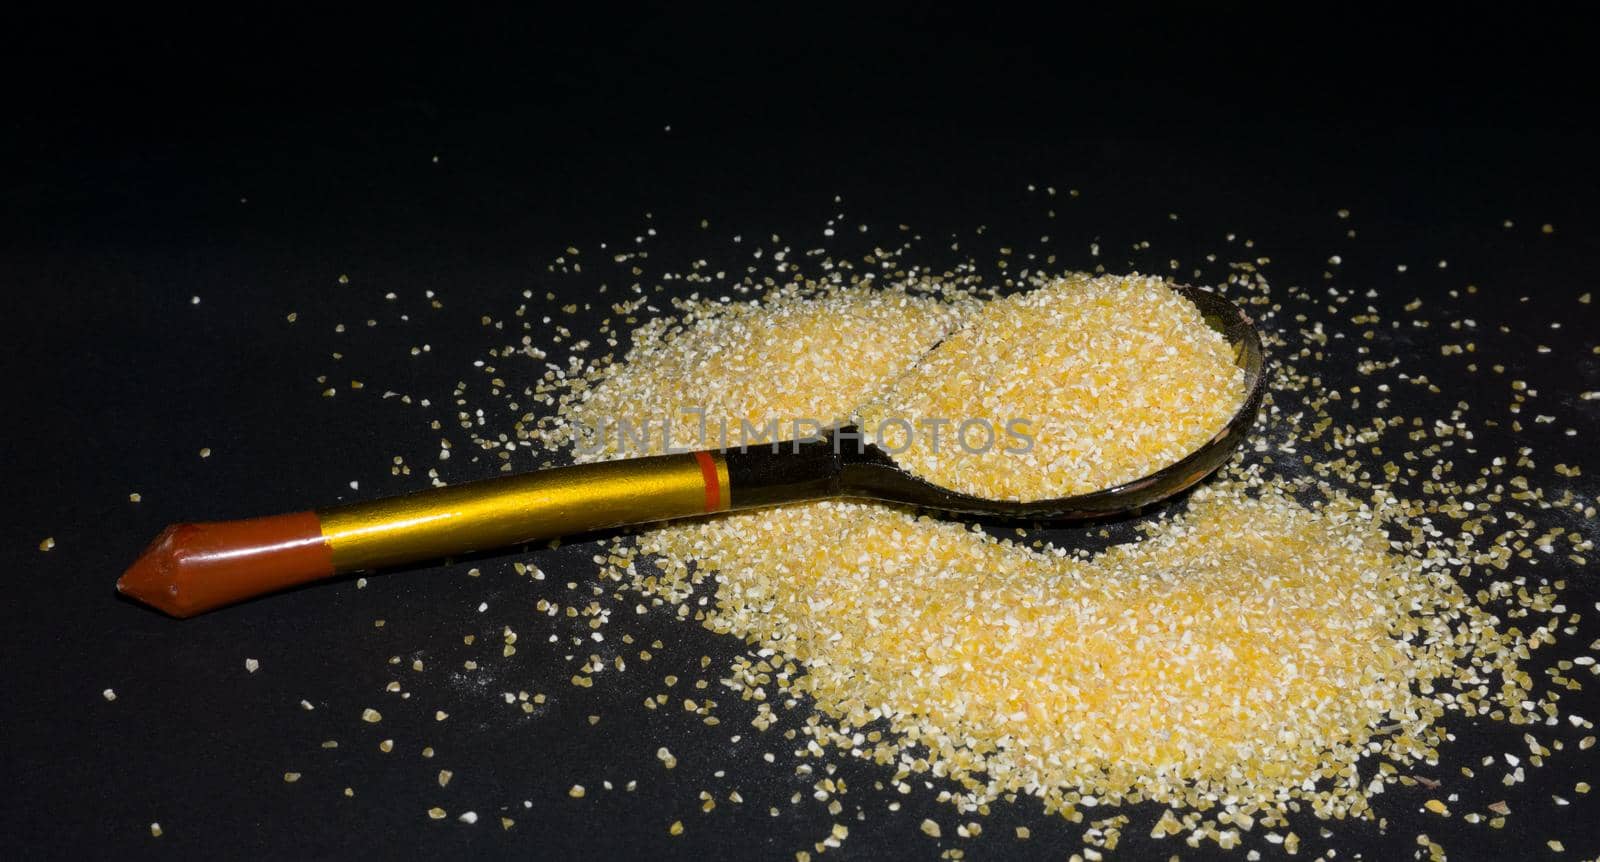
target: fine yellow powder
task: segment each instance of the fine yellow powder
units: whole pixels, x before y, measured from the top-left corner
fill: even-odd
[[[1244,375],[1226,338],[1206,324],[1198,309],[1158,277],[1073,275],[1025,292],[992,301],[860,412],[863,429],[877,435],[902,467],[938,485],[984,498],[1029,501],[1080,494],[1112,487],[1146,476],[1198,449],[1223,427],[1244,399]],[[1008,433],[1023,428],[1033,441]]]

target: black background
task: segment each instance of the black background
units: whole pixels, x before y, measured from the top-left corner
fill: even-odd
[[[188,18],[49,16],[7,26],[0,174],[0,317],[4,362],[6,771],[15,789],[0,815],[0,843],[30,856],[608,855],[786,857],[823,837],[834,817],[787,800],[813,783],[758,757],[783,745],[638,707],[670,671],[692,677],[700,655],[729,656],[734,645],[658,614],[628,624],[665,644],[653,666],[576,695],[530,604],[588,576],[591,545],[525,554],[552,574],[537,590],[488,560],[475,580],[458,564],[302,591],[178,623],[115,598],[110,585],[147,539],[168,522],[287,511],[346,497],[417,489],[438,445],[425,419],[450,419],[449,393],[488,345],[478,314],[509,315],[525,289],[585,302],[594,282],[551,277],[545,266],[566,247],[626,242],[650,221],[660,259],[732,258],[731,233],[809,238],[841,207],[870,225],[910,224],[932,236],[990,226],[987,243],[1032,239],[1041,207],[1026,183],[1083,190],[1049,227],[1078,266],[1093,239],[1145,269],[1219,250],[1226,232],[1252,237],[1286,283],[1316,283],[1328,254],[1346,250],[1345,285],[1371,284],[1392,304],[1484,284],[1478,316],[1511,323],[1520,372],[1556,391],[1599,388],[1594,312],[1571,298],[1597,284],[1595,81],[1581,23],[1560,14],[1473,10],[1400,21],[1392,10],[1270,10],[1226,4],[1201,11],[1155,7],[1057,18],[906,9],[688,13],[671,8],[459,17],[388,9],[365,18],[276,10]],[[1545,855],[1544,837],[1563,837],[1572,856],[1600,853],[1592,803],[1569,788],[1600,773],[1588,753],[1538,771],[1503,833],[1414,813],[1426,793],[1394,790],[1390,829],[1340,824],[1340,856],[1408,857],[1423,830],[1461,859]],[[891,816],[870,768],[850,767],[845,857],[927,856],[956,845],[981,858],[1064,858],[1079,839],[1027,802],[997,806],[981,842],[950,839],[955,819],[917,795]],[[490,687],[549,691],[553,705],[528,722],[485,705],[485,692],[385,665],[392,654],[459,666],[466,632],[491,640],[509,623],[528,645]],[[1579,438],[1539,437],[1541,458],[1585,465],[1596,412],[1567,397]],[[373,397],[320,398],[322,373],[434,399],[432,412]],[[1459,762],[1521,747],[1520,732],[1475,723],[1460,732]],[[697,792],[734,787],[751,801],[700,815]],[[393,677],[418,687],[411,718],[381,687]],[[1126,857],[1195,850],[1128,835]],[[453,481],[489,473],[490,464],[457,459],[444,474]],[[915,831],[923,816],[941,816],[948,838],[938,845]],[[1361,241],[1345,244],[1339,207],[1355,212]],[[354,720],[365,705],[386,709],[382,729]],[[682,764],[666,775],[653,752],[668,743]],[[635,779],[638,792],[598,792],[600,781]],[[1592,608],[1594,589],[1580,583],[1570,604]],[[391,478],[396,453],[423,469]],[[1144,258],[1121,251],[1143,238],[1155,245]],[[468,807],[484,817],[474,828],[453,819]],[[505,805],[518,826],[502,833],[495,820]],[[436,290],[447,310],[429,311],[422,291]],[[443,792],[433,781],[442,766],[458,775]],[[451,811],[441,824],[422,816],[435,803]],[[1469,399],[1482,381],[1456,380]]]

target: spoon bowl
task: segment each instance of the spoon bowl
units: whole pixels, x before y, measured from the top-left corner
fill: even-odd
[[[1243,371],[1243,400],[1224,426],[1205,443],[1181,459],[1150,474],[1113,487],[1073,496],[1026,501],[983,498],[942,487],[909,472],[882,448],[864,441],[860,429],[850,425],[834,429],[814,439],[725,452],[735,508],[835,497],[853,497],[912,505],[939,512],[1022,520],[1071,521],[1095,519],[1124,514],[1181,493],[1225,463],[1247,435],[1256,418],[1265,388],[1265,360],[1260,333],[1242,309],[1218,293],[1190,286],[1173,287],[1199,309],[1207,325],[1223,335],[1233,349],[1236,363]]]

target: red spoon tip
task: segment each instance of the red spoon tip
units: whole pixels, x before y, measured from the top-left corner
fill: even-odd
[[[117,591],[174,617],[186,618],[249,598],[332,575],[334,571],[329,547],[322,535],[320,521],[313,511],[227,522],[173,524],[162,531],[117,581]]]
[[[172,525],[163,530],[116,582],[118,592],[176,617],[186,617],[195,612],[187,606],[178,583],[176,567],[179,558],[176,552],[179,533],[191,525]]]

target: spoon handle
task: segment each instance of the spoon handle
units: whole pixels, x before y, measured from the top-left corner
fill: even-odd
[[[176,524],[165,528],[117,582],[117,590],[178,618],[185,618],[243,600],[341,574],[514,545],[605,528],[722,511],[730,507],[729,464],[723,453],[702,451],[561,467],[427,490],[407,495],[282,515],[233,521]]]

